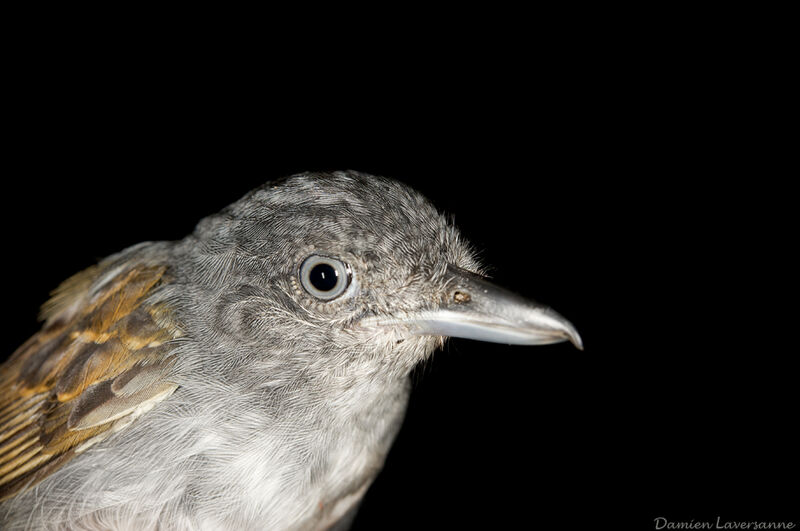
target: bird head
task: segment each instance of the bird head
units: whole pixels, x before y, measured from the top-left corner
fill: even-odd
[[[280,351],[298,364],[325,364],[326,370],[347,371],[352,364],[371,365],[388,374],[405,374],[442,344],[444,337],[457,337],[509,344],[537,345],[567,341],[582,349],[581,340],[573,325],[550,308],[525,299],[487,281],[474,251],[451,223],[423,196],[399,182],[350,171],[320,174],[300,174],[258,188],[218,214],[204,219],[186,243],[191,259],[185,275],[193,279],[194,288],[215,293],[214,310],[203,327],[219,338],[236,341],[238,352]]]

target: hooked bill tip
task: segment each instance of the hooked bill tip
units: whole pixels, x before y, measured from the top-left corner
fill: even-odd
[[[575,334],[575,335],[570,336],[569,340],[578,350],[583,351],[584,349],[582,341],[579,335]]]
[[[578,350],[583,351],[584,349],[582,340],[579,334],[573,325],[567,321],[564,321],[565,326],[564,331],[566,337]]]

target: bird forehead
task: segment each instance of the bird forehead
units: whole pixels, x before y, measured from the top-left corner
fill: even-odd
[[[423,196],[402,183],[355,172],[337,172],[330,174],[300,174],[257,188],[218,214],[202,220],[194,234],[203,243],[196,251],[204,261],[208,255],[217,256],[226,263],[235,256],[257,264],[264,260],[268,262],[267,270],[278,272],[294,271],[305,258],[314,253],[345,259],[357,257],[363,266],[390,274],[403,270],[419,273],[429,270],[439,270],[447,263],[475,271],[477,265],[470,247],[459,235],[457,229]]]
[[[354,218],[378,215],[414,215],[421,208],[428,211],[422,214],[428,215],[434,208],[423,196],[411,188],[397,181],[351,171],[327,173],[308,173],[298,174],[276,182],[269,182],[253,191],[242,199],[238,205],[240,212],[250,213],[254,210],[295,209],[298,214],[319,215],[327,211]]]
[[[268,183],[247,196],[231,208],[235,216],[240,222],[238,232],[264,238],[271,237],[309,241],[316,240],[346,244],[355,248],[369,248],[382,246],[437,245],[448,239],[450,228],[436,208],[418,192],[398,182],[354,172],[337,172],[332,174],[302,174],[291,177],[277,184]]]

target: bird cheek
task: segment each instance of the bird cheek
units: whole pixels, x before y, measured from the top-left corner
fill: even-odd
[[[257,336],[260,335],[264,328],[262,325],[263,319],[259,312],[259,308],[249,304],[240,303],[220,308],[213,323],[213,327],[217,334],[238,339]]]

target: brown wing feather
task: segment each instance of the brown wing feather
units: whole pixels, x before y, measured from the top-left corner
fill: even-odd
[[[100,264],[76,275],[62,284],[42,309],[43,329],[20,347],[0,369],[0,500],[10,497],[42,480],[77,454],[127,425],[145,410],[170,394],[177,387],[168,380],[170,341],[180,336],[179,328],[169,318],[169,310],[162,305],[149,303],[146,298],[159,286],[168,281],[165,266],[131,265],[124,267]]]

